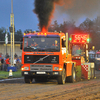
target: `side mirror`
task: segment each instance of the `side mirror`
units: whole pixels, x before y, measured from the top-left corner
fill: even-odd
[[[64,47],[66,47],[66,41],[64,41]]]
[[[66,41],[62,41],[62,47],[66,47]]]
[[[22,51],[22,41],[20,44],[20,48]]]

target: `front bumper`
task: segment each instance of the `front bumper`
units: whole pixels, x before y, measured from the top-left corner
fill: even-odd
[[[57,77],[62,75],[62,71],[58,71],[46,72],[40,72],[28,71],[22,71],[22,76],[31,76],[35,78],[35,77],[39,76],[50,77],[54,76]]]

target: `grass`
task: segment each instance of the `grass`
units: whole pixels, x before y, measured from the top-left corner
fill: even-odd
[[[0,71],[0,79],[5,79],[9,78],[9,72],[4,71]],[[21,70],[19,70],[15,72],[12,72],[12,76],[13,78],[17,78],[22,77],[21,72]]]

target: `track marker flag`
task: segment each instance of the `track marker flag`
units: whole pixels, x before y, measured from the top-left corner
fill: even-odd
[[[5,40],[5,44],[8,44],[8,36],[7,31],[6,29]]]

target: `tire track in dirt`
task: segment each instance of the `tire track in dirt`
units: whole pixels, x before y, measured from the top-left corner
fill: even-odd
[[[41,83],[35,83],[34,80],[32,84],[25,84],[23,79],[19,80],[15,80],[7,81],[0,82],[0,100],[63,100],[61,99],[66,100],[91,100],[100,99],[100,74],[99,74],[100,72],[96,73],[97,79],[92,79],[88,81],[88,80],[83,81],[74,83],[67,83],[64,85],[57,85],[57,82],[56,81],[52,81]]]

